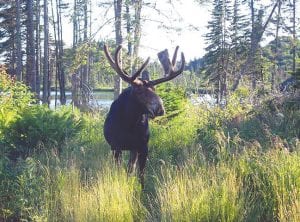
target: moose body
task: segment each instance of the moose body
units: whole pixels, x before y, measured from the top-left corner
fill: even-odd
[[[130,87],[125,90],[120,95],[112,104],[109,112],[105,121],[104,128],[104,135],[107,141],[111,146],[114,151],[129,150],[133,149],[138,151],[139,150],[147,145],[149,139],[148,118],[146,114],[146,110],[140,105],[132,93],[132,88]]]
[[[106,118],[104,125],[104,134],[105,138],[110,145],[117,163],[120,164],[121,160],[122,151],[126,150],[130,150],[130,158],[128,164],[128,173],[131,173],[135,167],[136,162],[138,162],[139,168],[139,174],[142,187],[144,186],[144,173],[148,152],[149,131],[148,118],[154,118],[158,116],[164,115],[164,109],[162,100],[155,92],[154,85],[167,81],[176,77],[183,71],[184,65],[184,56],[182,52],[182,63],[180,69],[174,72],[174,68],[178,47],[176,48],[172,62],[172,64],[168,58],[168,76],[156,80],[150,81],[144,80],[137,78],[147,65],[149,61],[149,57],[146,61],[131,77],[121,67],[120,61],[119,61],[121,46],[117,48],[114,60],[110,55],[106,46],[105,45],[104,51],[109,62],[112,67],[120,76],[124,81],[128,82],[131,86],[124,90],[112,104]]]
[[[148,153],[149,130],[148,123],[148,118],[146,109],[142,106],[134,96],[132,87],[130,87],[125,90],[120,95],[112,104],[109,112],[105,121],[104,128],[104,135],[107,141],[110,145],[117,163],[120,164],[122,152],[124,150],[130,150],[130,159],[128,165],[128,173],[131,173],[134,168],[138,159],[140,171],[140,178],[143,175],[147,157]],[[141,179],[143,185],[143,179]]]

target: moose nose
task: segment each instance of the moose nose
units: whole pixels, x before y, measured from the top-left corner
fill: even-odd
[[[165,111],[163,107],[159,107],[156,111],[156,116],[161,116],[165,114]]]

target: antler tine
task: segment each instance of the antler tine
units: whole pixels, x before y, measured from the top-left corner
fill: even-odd
[[[116,67],[114,62],[109,52],[107,45],[105,43],[104,48],[104,52],[106,56],[107,60],[108,58],[109,63],[114,70],[116,70]]]
[[[126,70],[122,69],[121,66],[120,55],[122,47],[121,45],[118,46],[115,52],[114,59],[112,57],[110,53],[109,52],[107,45],[105,43],[104,48],[104,52],[111,66],[123,80],[131,84],[135,81],[135,80],[142,72],[146,67],[148,64],[150,60],[150,57],[147,58],[147,59],[137,71],[130,77]]]
[[[115,53],[115,62],[112,58],[109,52],[107,45],[105,43],[104,47],[104,51],[107,58],[111,66],[117,73],[125,82],[132,83],[132,79],[128,76],[127,72],[120,67],[120,63],[119,59],[120,55],[120,50],[121,52],[122,46],[120,45],[118,46]]]
[[[181,53],[181,64],[180,68],[176,71],[175,71],[174,75],[176,76],[183,72],[185,65],[185,58],[183,53]]]
[[[127,70],[122,69],[121,66],[120,59],[120,55],[122,47],[123,46],[119,45],[116,50],[115,55],[115,62],[117,70],[117,72],[123,80],[123,78],[125,78],[124,81],[126,81],[130,83],[131,83],[133,79],[131,78],[130,77],[126,71]]]
[[[179,48],[179,46],[177,46],[174,52],[172,60],[172,66],[175,66],[176,61],[177,57],[177,53]]]
[[[164,82],[169,81],[173,79],[177,76],[183,72],[185,65],[185,57],[183,53],[181,53],[181,64],[180,68],[176,71],[174,69],[174,65],[170,68],[170,71],[168,76],[155,80],[151,81],[149,81],[149,84],[153,85],[153,86]],[[175,57],[175,61],[174,64],[176,62],[176,57],[177,56],[173,56],[172,62],[173,64],[174,57]],[[174,54],[178,54],[177,53],[178,48],[177,47]]]
[[[133,74],[131,78],[134,80],[135,79],[141,74],[148,64],[150,60],[150,57],[147,58],[147,59],[139,69]]]

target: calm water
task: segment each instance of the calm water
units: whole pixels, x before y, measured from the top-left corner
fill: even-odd
[[[113,101],[113,96],[114,98],[113,92],[94,92],[93,94],[93,98],[89,103],[92,107],[97,108],[109,108],[111,104]],[[216,103],[216,99],[211,96],[212,95],[207,94],[203,94],[201,95],[195,96],[190,97],[192,104],[196,105],[205,104],[209,106],[214,106]],[[50,101],[50,108],[53,109],[55,108],[55,92],[51,92]],[[71,104],[72,100],[70,91],[66,91],[67,102],[66,100],[67,105]],[[57,101],[57,106],[60,106],[60,103],[59,99]],[[58,93],[58,98],[59,98],[59,91]]]
[[[94,92],[93,95],[93,99],[89,102],[92,107],[101,108],[109,108],[113,100],[113,92]],[[50,108],[54,109],[55,107],[55,92],[51,92],[50,97]],[[66,96],[67,98],[66,103],[67,105],[71,104],[72,100],[71,93],[70,91],[66,91]],[[58,93],[57,106],[60,106],[59,95],[59,91]]]

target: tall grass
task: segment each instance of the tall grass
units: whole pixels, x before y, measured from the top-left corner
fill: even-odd
[[[56,207],[47,211],[52,212],[56,212],[55,218],[48,218],[50,221],[54,219],[57,221],[132,221],[143,218],[144,210],[139,200],[140,190],[137,190],[138,184],[134,177],[127,177],[126,172],[122,169],[117,169],[111,165],[107,165],[102,171],[96,174],[95,178],[89,178],[82,175],[78,169],[73,169],[63,172],[56,176],[60,177],[59,194],[54,201],[60,204],[53,205]]]
[[[299,221],[300,217],[300,207],[299,203],[300,197],[300,157],[299,153],[295,153],[289,154],[284,151],[270,151],[264,155],[258,154],[252,155],[242,159],[239,162],[239,170],[243,180],[245,196],[247,203],[246,207],[247,211],[247,221]]]
[[[295,221],[299,221],[300,217],[300,207],[299,203],[300,195],[300,157],[299,153],[289,154],[283,151],[271,151],[265,155],[248,153],[236,158],[219,162],[217,165],[199,165],[199,163],[189,164],[180,169],[173,167],[168,167],[163,170],[162,177],[157,183],[157,199],[160,212],[160,221]]]
[[[171,119],[167,116],[159,119],[151,123],[151,136],[149,144],[151,156],[158,160],[163,160],[168,162],[177,163],[181,162],[185,159],[187,154],[192,150],[188,149],[195,143],[197,136],[197,128],[199,127],[199,123],[205,118],[197,113],[199,110],[194,107],[190,104],[185,104],[185,110],[175,117],[171,117]]]
[[[243,221],[243,198],[240,194],[241,182],[237,176],[236,172],[225,166],[221,166],[201,167],[197,169],[191,169],[188,167],[178,171],[178,169],[168,170],[164,173],[163,180],[158,183],[158,198],[161,214],[161,220],[164,221]]]
[[[146,171],[146,183],[143,192],[135,175],[127,175],[124,162],[119,168],[114,165],[109,147],[103,137],[103,114],[90,113],[86,114],[66,109],[52,111],[46,108],[27,107],[30,97],[30,93],[18,104],[9,96],[11,88],[21,91],[27,90],[21,85],[16,85],[7,77],[0,77],[0,90],[9,92],[0,98],[2,107],[0,117],[0,221],[282,221],[295,222],[300,221],[300,170],[299,111],[297,100],[289,100],[287,105],[276,100],[275,107],[271,109],[268,103],[256,109],[238,104],[239,100],[234,101],[223,110],[218,108],[196,108],[185,101],[181,102],[182,95],[177,95],[174,89],[167,106],[170,112],[166,116],[151,122],[151,133],[149,159]],[[166,97],[171,93],[163,88]],[[23,149],[30,151],[21,156]],[[171,100],[176,100],[175,107]],[[6,89],[7,81],[10,87]],[[23,137],[19,138],[20,131]]]

